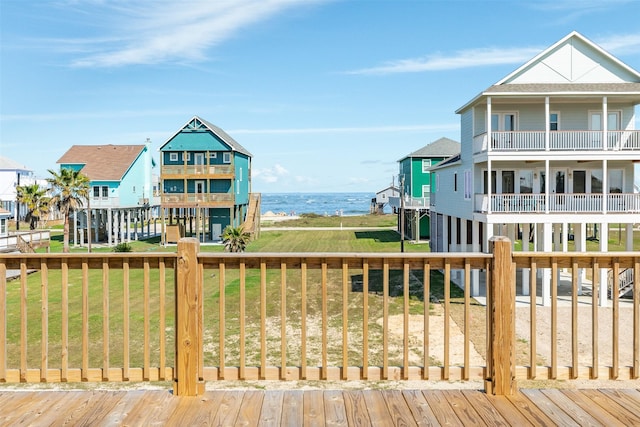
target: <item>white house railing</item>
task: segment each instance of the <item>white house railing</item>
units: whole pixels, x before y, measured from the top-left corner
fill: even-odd
[[[555,131],[549,132],[549,140],[547,145],[545,131],[499,131],[491,132],[491,144],[489,148],[489,140],[487,132],[474,136],[474,153],[490,151],[546,151],[548,146],[548,151],[583,151],[604,150],[621,151],[640,150],[640,130],[607,131],[607,143],[603,145],[603,131],[573,130],[571,131]]]
[[[617,194],[567,194],[553,194],[548,197],[543,194],[492,194],[490,200],[488,195],[482,194],[475,194],[475,212],[487,212],[490,204],[492,213],[544,213],[548,212],[557,213],[579,213],[602,212],[606,207],[606,212],[636,214],[640,213],[640,194],[635,193]],[[606,200],[606,206],[602,205]]]

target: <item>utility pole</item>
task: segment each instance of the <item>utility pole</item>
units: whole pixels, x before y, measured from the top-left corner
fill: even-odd
[[[405,179],[403,174],[401,178],[401,215],[400,221],[401,235],[401,251],[403,254],[404,250],[405,230],[405,203],[404,199],[405,193]]]
[[[20,173],[21,172],[17,171],[17,175],[16,194],[16,206],[15,210],[16,222],[16,231],[19,231],[20,221],[20,206],[18,194],[18,188],[20,185]]]

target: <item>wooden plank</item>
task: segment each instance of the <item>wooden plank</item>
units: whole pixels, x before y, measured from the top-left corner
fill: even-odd
[[[383,259],[383,345],[383,364],[382,379],[388,379],[388,362],[389,356],[388,352],[389,346],[389,264],[387,259]]]
[[[287,321],[287,283],[286,279],[287,273],[287,265],[285,262],[281,262],[280,267],[280,336],[280,343],[281,341],[280,354],[281,358],[280,365],[282,368],[280,374],[280,380],[286,380],[287,352],[287,335],[286,331]]]
[[[393,425],[410,426],[418,426],[412,416],[410,416],[411,412],[400,390],[385,390],[383,393],[390,415]]]
[[[259,426],[270,427],[277,427],[281,424],[283,400],[284,398],[284,392],[280,390],[267,390],[264,395],[260,417]]]
[[[612,300],[612,356],[611,379],[618,379],[619,375],[619,308],[619,293],[616,285],[614,285],[611,290]],[[613,272],[614,284],[618,284],[620,270],[618,261],[614,262]]]
[[[81,337],[82,358],[81,365],[81,376],[83,381],[88,381],[89,359],[89,268],[87,258],[82,258],[82,285],[81,297],[82,311],[81,318],[82,316]]]
[[[166,277],[165,264],[164,260],[160,260],[159,263],[159,318],[159,348],[160,356],[159,365],[160,373],[159,380],[165,380],[166,378],[165,374],[166,360]]]
[[[244,393],[242,402],[235,425],[250,427],[258,425],[264,396],[264,392],[257,390],[249,390]]]
[[[202,423],[199,419],[194,422],[188,424],[193,425],[202,425],[204,424],[224,426],[229,425],[236,425],[236,420],[238,416],[243,399],[244,391],[231,390],[224,392],[220,391],[212,392],[207,392],[205,396],[214,393],[223,395],[222,399],[219,404],[215,405],[213,404],[209,406],[211,415],[216,408],[215,417],[202,418]]]
[[[281,426],[288,426],[297,427],[303,425],[304,415],[303,413],[304,409],[304,392],[301,390],[288,390],[285,394],[283,400],[282,415]]]
[[[537,359],[537,322],[536,318],[537,314],[537,266],[536,262],[532,260],[530,270],[530,277],[529,281],[530,285],[530,333],[529,337],[530,341],[529,350],[529,367],[530,365],[529,379],[536,379]]]
[[[378,426],[383,427],[391,425],[391,415],[387,406],[387,404],[379,391],[373,390],[363,390],[362,394],[367,405],[367,409],[372,426]]]
[[[554,422],[542,411],[533,403],[521,393],[517,393],[506,397],[527,419],[532,425],[554,425]]]
[[[149,424],[148,420],[157,420],[159,425],[167,421],[175,410],[182,399],[186,400],[188,398],[179,398],[166,391],[146,390],[141,395],[136,393],[133,406],[127,405],[121,408],[117,407],[119,414],[120,425],[128,425],[132,426]]]
[[[521,412],[514,405],[506,396],[497,396],[485,393],[480,393],[499,414],[512,425],[516,426],[520,426],[532,424],[530,420]],[[466,391],[462,392],[469,398]],[[475,393],[472,391],[468,392],[470,394]]]
[[[633,305],[633,358],[632,379],[638,379],[640,376],[640,258],[634,258],[634,268]]]
[[[27,278],[26,259],[21,259],[20,262],[20,382],[27,382],[27,372],[28,366],[27,361],[28,335],[27,331],[28,323],[28,317],[27,308],[28,304],[27,295]]]
[[[435,426],[439,425],[437,418],[427,402],[423,394],[418,390],[405,390],[402,392],[405,400],[410,410],[417,425],[421,427],[430,426]]]
[[[453,410],[443,393],[439,390],[423,390],[422,393],[436,418],[439,424],[450,426],[464,426]]]
[[[444,311],[443,315],[444,321],[443,344],[444,348],[443,363],[443,379],[447,381],[450,377],[450,324],[451,318],[450,309],[451,301],[450,294],[451,280],[450,263],[446,263],[445,268],[444,280],[443,284],[444,288]]]
[[[15,425],[28,425],[33,424],[34,417],[43,418],[47,418],[42,416],[48,409],[67,396],[67,392],[61,392],[51,395],[46,392],[33,392],[11,391],[0,394],[0,401],[2,409],[0,412],[0,425],[4,426]],[[61,415],[57,412],[56,416]]]
[[[478,414],[481,419],[488,425],[495,426],[506,426],[513,425],[514,421],[513,419],[507,419],[501,415],[488,397],[492,396],[477,390],[458,390],[455,394],[459,393]],[[518,412],[514,407],[512,412]]]
[[[597,258],[593,258],[592,277],[592,314],[591,318],[592,322],[592,366],[597,369],[592,369],[592,379],[597,379],[599,375],[597,367],[599,366],[598,353],[598,317],[599,307],[598,303],[599,287],[599,283],[600,273]]]
[[[571,319],[571,337],[572,359],[571,378],[574,379],[578,378],[579,355],[578,344],[578,281],[579,277],[578,270],[578,264],[574,259],[572,262],[572,274]]]
[[[626,391],[628,390],[610,389],[603,388],[599,390],[604,394],[626,406],[630,410],[636,413],[640,414],[640,401],[639,397],[640,393],[636,390]]]
[[[303,413],[304,417],[303,422],[305,427],[321,427],[326,425],[324,410],[324,396],[322,390],[305,390],[303,400]]]
[[[461,422],[465,425],[483,425],[484,423],[482,418],[465,397],[457,390],[443,390],[442,393],[447,401],[448,401],[454,412]]]
[[[128,390],[125,396],[117,402],[108,414],[103,419],[95,421],[94,426],[109,426],[124,425],[123,421],[124,419],[140,400],[142,400],[145,394],[151,394],[151,392],[143,390]],[[160,398],[160,394],[156,392],[155,400]],[[162,392],[167,395],[170,393]]]
[[[532,403],[534,405],[548,417],[553,421],[554,425],[571,426],[576,425],[576,423],[562,408],[557,405],[539,390],[527,389],[522,390],[523,399],[529,399]]]
[[[579,390],[566,389],[561,391],[564,396],[572,402],[590,414],[594,418],[597,420],[600,425],[604,425],[612,427],[622,427],[626,425],[619,421],[616,417],[605,410],[588,398]]]
[[[266,336],[266,282],[267,270],[265,261],[261,260],[260,265],[260,373],[259,375],[260,379],[266,379],[266,373],[267,363],[266,358],[267,351]]]
[[[597,390],[585,389],[580,392],[586,397],[614,416],[624,424],[629,426],[634,425],[640,425],[640,417],[631,411],[625,406],[620,404],[617,400],[613,399]]]
[[[367,426],[373,424],[369,417],[367,405],[362,391],[359,390],[343,391],[343,397],[345,404],[345,410],[347,418],[347,422],[349,426]]]
[[[68,273],[68,266],[66,260],[63,260],[61,267],[61,340],[61,381],[66,381],[68,376],[68,335],[69,313],[68,286],[69,286]]]
[[[6,302],[7,296],[6,263],[2,260],[0,260],[0,325],[6,325],[7,315],[7,306]],[[0,382],[6,381],[7,369],[7,352],[6,345],[3,344],[0,348]],[[6,326],[0,326],[0,343],[7,343],[7,335]]]
[[[225,291],[226,287],[226,268],[225,263],[221,262],[218,267],[219,275],[219,306],[218,318],[219,322],[219,379],[225,379],[226,354],[225,350],[226,316],[226,295]]]
[[[552,257],[551,262],[552,266],[551,277],[552,281],[551,286],[551,329],[550,334],[551,356],[551,364],[550,379],[556,379],[557,377],[558,362],[557,351],[558,307],[558,274],[559,276],[557,258]]]
[[[123,399],[127,398],[127,392],[123,391],[94,391],[89,401],[87,401],[86,408],[83,412],[77,414],[77,419],[73,423],[74,425],[81,426],[93,426],[100,420],[105,419],[118,404]]]
[[[301,318],[300,317],[301,323],[300,331],[301,341],[300,358],[301,364],[301,379],[307,379],[307,350],[306,346],[307,336],[307,266],[303,259],[300,266],[301,272],[301,298],[300,302]]]
[[[471,312],[470,303],[471,297],[470,293],[472,284],[471,281],[471,270],[469,261],[465,259],[464,280],[464,317],[463,334],[464,344],[463,380],[469,380],[470,354],[470,322]]]
[[[600,422],[558,389],[554,389],[544,390],[540,390],[549,400],[559,407],[581,426],[596,426],[600,425]]]
[[[158,421],[158,425],[212,425],[211,420],[218,416],[222,410],[221,403],[225,393],[221,391],[215,391],[213,392],[206,392],[202,395],[196,396],[173,396],[169,401],[174,407],[170,413],[165,412],[163,422]],[[151,415],[134,425],[147,425],[152,422],[157,422],[154,416]]]
[[[344,399],[341,391],[335,390],[329,390],[324,392],[325,421],[327,425],[338,426],[348,426]]]
[[[143,378],[145,381],[149,381],[150,363],[150,271],[149,260],[145,259],[143,262]]]
[[[123,258],[123,268],[122,272],[123,278],[123,380],[129,380],[129,364],[130,360],[129,341],[129,330],[130,316],[129,309],[130,305],[129,284],[130,277],[129,272],[129,258]]]
[[[241,380],[245,380],[246,357],[246,270],[245,263],[241,262],[239,270],[240,287],[239,292],[240,292],[239,311],[239,332],[240,336],[239,345],[239,377]]]
[[[109,305],[110,301],[109,294],[109,260],[105,257],[102,261],[102,307],[103,311],[102,316],[102,333],[103,349],[102,360],[103,372],[102,379],[108,382],[110,379],[109,371],[110,367],[110,312]]]
[[[348,288],[349,279],[348,272],[348,263],[343,259],[342,270],[342,342],[342,371],[341,380],[347,380],[347,367],[349,366],[348,359],[349,352],[348,339],[348,319],[349,315],[348,310],[349,307],[348,302],[349,289]]]
[[[327,378],[327,366],[328,368],[327,358],[328,320],[328,298],[327,291],[328,293],[327,274],[327,266],[326,262],[323,262],[321,268],[321,345],[321,364],[322,370],[321,375],[321,379],[326,380]]]
[[[409,265],[406,261],[403,267],[403,364],[402,379],[408,379],[409,363],[409,298],[410,294],[409,286],[410,272]]]

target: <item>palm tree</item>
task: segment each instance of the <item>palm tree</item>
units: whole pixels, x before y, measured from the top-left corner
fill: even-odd
[[[41,217],[49,213],[49,206],[50,198],[46,196],[47,190],[42,188],[36,183],[29,185],[25,185],[16,187],[18,203],[25,205],[27,209],[26,220],[29,224],[31,230],[35,229]]]
[[[225,246],[225,251],[230,252],[243,252],[248,244],[251,238],[251,233],[245,232],[242,226],[237,227],[233,227],[230,225],[224,229],[222,236],[223,242]]]
[[[90,179],[79,171],[66,168],[62,168],[59,173],[52,170],[48,170],[52,177],[46,180],[51,184],[54,195],[51,200],[51,204],[57,207],[64,216],[64,241],[63,252],[69,252],[69,224],[70,212],[74,211],[83,206],[83,201],[89,197],[89,193]]]

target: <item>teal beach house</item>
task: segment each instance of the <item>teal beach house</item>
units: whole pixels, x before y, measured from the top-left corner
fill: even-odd
[[[163,223],[163,243],[175,243],[179,237],[190,235],[197,238],[202,242],[218,242],[225,226],[239,227],[260,211],[257,207],[258,199],[251,196],[251,154],[222,129],[195,115],[160,147],[161,181],[161,201],[162,217],[169,223]]]

